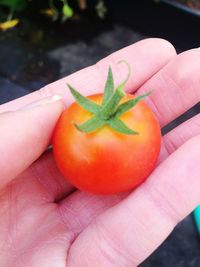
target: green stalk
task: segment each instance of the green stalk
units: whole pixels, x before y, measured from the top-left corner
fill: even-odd
[[[130,72],[130,67],[128,63],[124,61],[120,61],[119,63],[125,63],[128,68],[128,73],[126,79],[114,90],[114,83],[112,71],[111,67],[109,67],[108,74],[103,94],[102,105],[98,105],[86,97],[82,95],[74,88],[68,84],[69,89],[78,104],[84,109],[88,111],[93,115],[91,118],[80,125],[76,123],[73,124],[78,130],[84,133],[89,133],[94,132],[100,129],[106,125],[110,126],[114,130],[122,134],[135,135],[140,134],[132,129],[130,129],[121,119],[120,121],[120,116],[131,109],[139,102],[149,95],[149,93],[137,97],[133,99],[127,101],[122,104],[119,104],[120,102],[126,94],[124,90],[125,85],[129,79],[131,71]]]
[[[126,95],[123,90],[121,86],[114,92],[114,94],[113,95],[107,103],[101,110],[101,114],[103,119],[107,120],[112,117],[115,112],[116,112],[117,106],[122,98]]]

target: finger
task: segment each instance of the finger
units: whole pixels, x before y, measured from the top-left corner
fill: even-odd
[[[4,189],[4,195],[10,195],[10,191],[12,191],[12,196],[17,199],[19,195],[24,197],[17,203],[23,206],[28,206],[29,208],[32,206],[36,207],[36,205],[40,206],[44,204],[49,203],[56,202],[70,194],[74,189],[60,173],[57,169],[54,162],[51,151],[47,151],[27,169],[22,173],[7,186]],[[2,196],[2,190],[1,193]]]
[[[165,159],[177,149],[187,141],[193,137],[200,135],[200,113],[192,118],[186,121],[177,127],[172,130],[163,137],[163,143],[158,163],[162,162]]]
[[[44,151],[48,145],[54,128],[57,121],[63,109],[62,101],[50,102],[57,100],[57,98],[51,98],[47,100],[51,103],[47,104],[44,99],[45,104],[41,104],[37,106],[31,108],[27,108],[16,112],[10,112],[4,113],[0,115],[0,140],[3,140],[0,144],[0,149],[1,153],[0,158],[0,188],[1,188],[18,175],[34,162]]]
[[[60,172],[57,168],[55,162],[53,158],[52,151],[47,151],[26,170],[17,180],[15,184],[16,190],[21,192],[22,195],[25,196],[25,194],[29,196],[29,198],[34,198],[37,196],[38,199],[44,199],[44,195],[47,202],[57,202],[64,198],[73,191],[74,191],[74,187],[62,176]]]
[[[137,92],[137,94],[143,94],[141,93],[152,91],[152,93],[146,100],[157,116],[159,120],[161,127],[165,126],[172,121],[192,107],[200,101],[200,88],[199,90],[200,78],[199,72],[200,66],[200,54],[199,50],[195,49],[183,53],[179,55],[172,60],[141,87]]]
[[[175,152],[157,168],[148,180],[132,194],[131,194],[119,204],[108,210],[100,216],[82,232],[72,245],[69,254],[68,267],[93,266],[99,267],[110,266],[120,267],[125,266],[137,266],[146,258],[158,247],[174,228],[176,224],[191,212],[199,202],[200,198],[200,182],[199,178],[200,168],[200,136],[197,136],[186,143]],[[79,258],[74,256],[79,254]],[[97,261],[100,257],[101,261]]]
[[[115,83],[117,84],[123,80],[127,74],[127,70],[125,66],[116,64],[118,61],[123,59],[129,63],[131,67],[131,77],[127,85],[127,90],[134,91],[166,64],[176,55],[175,49],[173,47],[170,43],[162,39],[158,39],[147,39],[136,43],[118,51],[105,58],[94,65],[86,68],[71,75],[55,82],[33,93],[19,99],[0,106],[0,112],[11,110],[15,110],[31,102],[36,101],[44,97],[54,94],[58,94],[62,95],[66,105],[69,105],[73,100],[71,95],[65,84],[70,83],[80,91],[86,95],[101,92],[103,89],[109,65],[111,65],[114,73]]]

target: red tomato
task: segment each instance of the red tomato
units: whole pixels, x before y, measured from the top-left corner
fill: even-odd
[[[138,135],[128,135],[117,132],[107,125],[91,133],[84,133],[80,131],[74,126],[73,122],[82,123],[91,118],[92,114],[84,109],[78,104],[74,103],[63,112],[57,124],[53,137],[53,150],[56,163],[59,169],[66,179],[76,187],[82,190],[98,194],[111,194],[132,189],[136,187],[146,179],[153,169],[156,163],[159,154],[161,142],[161,136],[159,123],[151,110],[145,102],[141,101],[130,110],[119,117],[129,128],[133,129],[139,133]],[[102,94],[89,96],[89,99],[98,104],[102,103]],[[127,94],[120,103],[134,98],[133,95]]]

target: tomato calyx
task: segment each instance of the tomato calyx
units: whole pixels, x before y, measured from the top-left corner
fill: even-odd
[[[121,104],[119,104],[121,100],[126,94],[124,90],[125,85],[129,79],[131,71],[129,64],[125,61],[121,61],[118,63],[125,63],[128,68],[128,73],[126,78],[115,90],[114,86],[114,82],[113,75],[111,67],[109,67],[108,73],[103,95],[102,104],[98,105],[86,97],[82,95],[74,88],[69,84],[67,84],[70,91],[73,96],[78,104],[86,110],[93,114],[93,116],[85,122],[81,124],[74,123],[74,125],[78,130],[82,132],[89,133],[96,131],[106,125],[110,126],[114,130],[120,133],[130,135],[135,135],[140,134],[129,127],[120,119],[120,116],[131,109],[139,102],[149,95],[151,93],[144,94],[136,97]]]

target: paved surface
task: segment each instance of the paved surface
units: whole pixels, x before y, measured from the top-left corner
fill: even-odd
[[[200,267],[200,251],[199,253],[200,245],[200,240],[198,236],[194,227],[193,220],[193,216],[188,216],[185,220],[178,225],[169,237],[144,263],[139,266],[142,267]]]
[[[30,92],[37,89],[46,84],[71,73],[79,69],[94,63],[101,58],[118,49],[144,38],[145,36],[136,32],[131,29],[124,26],[116,25],[94,37],[89,41],[78,40],[71,43],[66,42],[61,45],[52,47],[49,49],[41,49],[37,46],[31,45],[19,38],[13,42],[11,37],[0,42],[0,104],[29,93]],[[181,222],[171,235],[157,251],[142,264],[141,267],[200,267],[200,241],[197,235],[191,215]],[[195,110],[190,111],[190,116],[200,111],[199,105]]]

